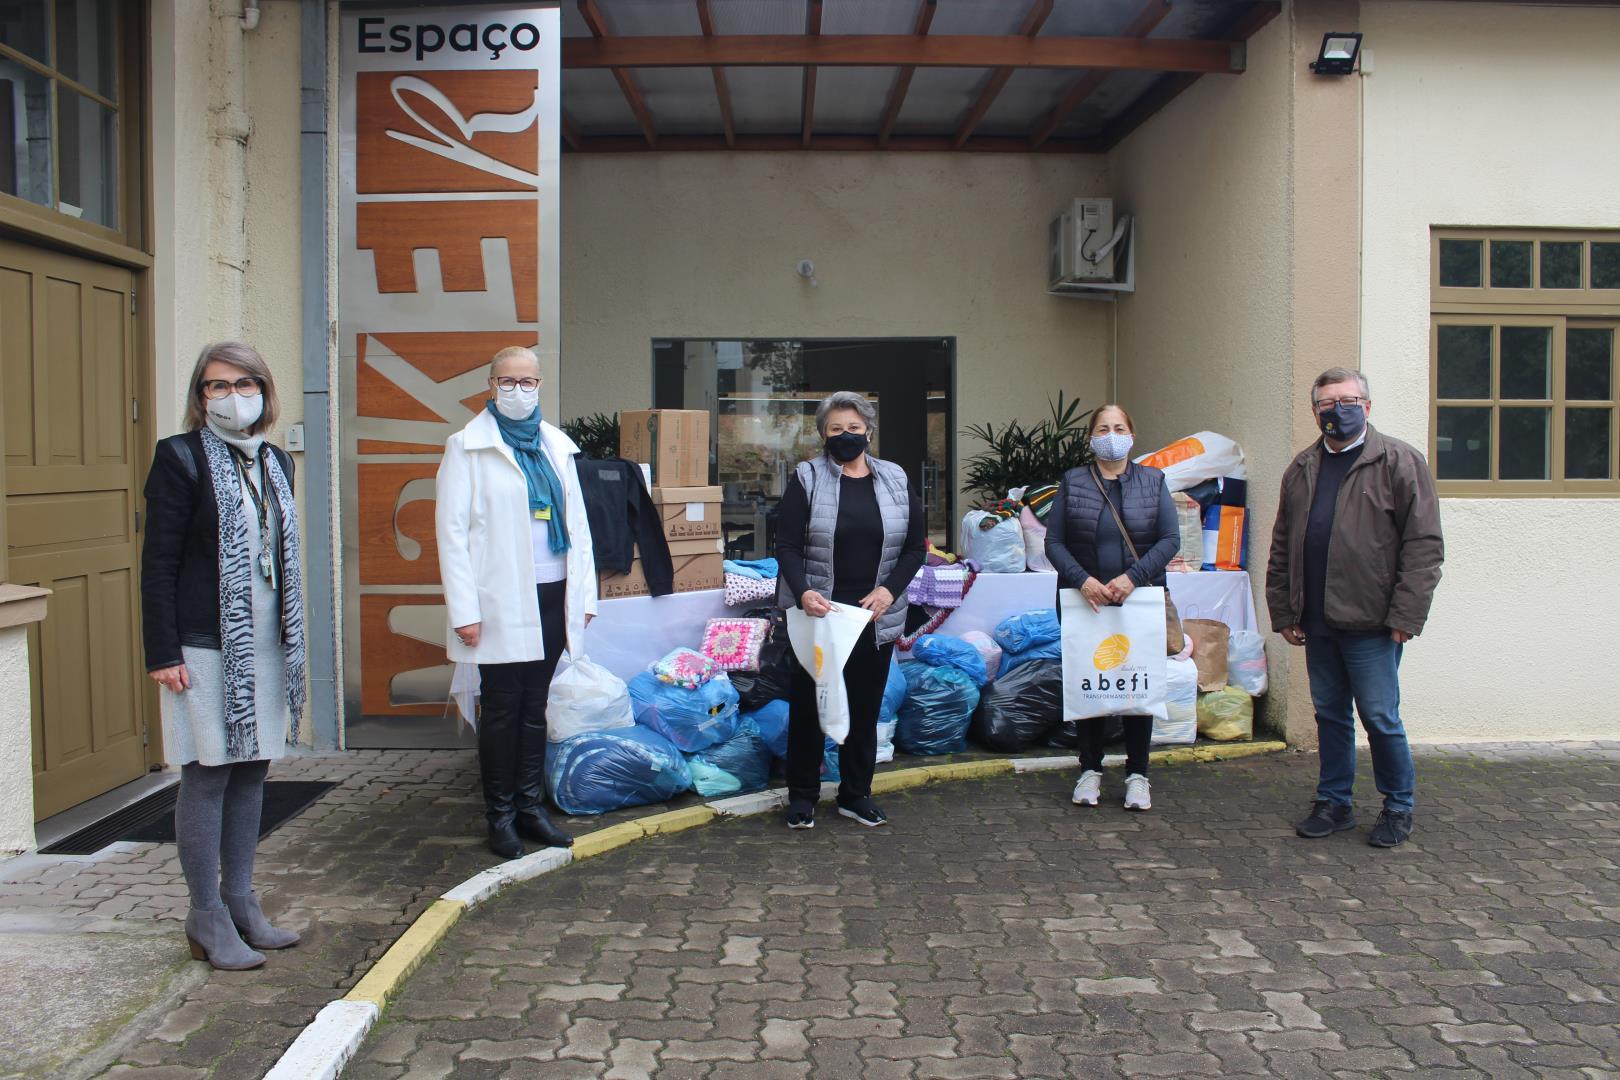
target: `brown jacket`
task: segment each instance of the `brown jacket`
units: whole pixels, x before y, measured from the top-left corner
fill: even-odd
[[[1349,469],[1338,496],[1329,547],[1324,612],[1328,625],[1347,632],[1394,628],[1417,636],[1423,629],[1441,573],[1443,546],[1439,508],[1431,473],[1422,455],[1409,444],[1380,434],[1369,423],[1363,453]],[[1304,555],[1305,533],[1323,449],[1320,439],[1297,456],[1285,472],[1267,568],[1266,595],[1272,626],[1279,629],[1300,624],[1304,614]]]

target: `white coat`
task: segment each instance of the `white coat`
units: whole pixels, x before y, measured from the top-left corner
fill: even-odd
[[[494,417],[486,409],[448,440],[436,481],[436,530],[440,568],[447,609],[447,650],[449,661],[488,664],[542,660],[545,653],[538,610],[526,480],[513,451],[504,441]],[[579,447],[558,428],[542,421],[543,448],[564,489],[564,502],[570,545],[566,557],[566,647],[572,656],[582,656],[586,614],[596,614],[598,596],[591,536],[574,455]],[[479,644],[472,648],[461,643],[453,628],[481,623]]]

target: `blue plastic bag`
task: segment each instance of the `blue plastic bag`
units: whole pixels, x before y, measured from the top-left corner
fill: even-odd
[[[547,746],[547,779],[556,807],[571,815],[594,815],[627,807],[663,802],[692,788],[692,776],[682,755],[666,738],[642,726],[582,733]]]
[[[755,725],[773,757],[784,760],[787,752],[790,706],[786,700],[772,700],[756,711],[742,714],[741,720]]]
[[[694,689],[688,689],[663,683],[649,672],[641,672],[630,681],[629,686],[636,723],[662,735],[684,753],[693,753],[724,742],[735,735],[739,718],[738,693],[723,673]]]
[[[969,676],[955,667],[934,667],[923,663],[908,662],[900,665],[908,685],[907,697],[900,710],[894,743],[901,750],[910,754],[931,755],[961,752],[966,749],[968,726],[979,699],[979,691]]]
[[[935,634],[926,634],[917,638],[910,651],[915,660],[933,666],[950,666],[960,670],[971,678],[976,686],[982,687],[988,680],[988,672],[984,658],[973,645],[958,638]]]
[[[1008,617],[998,624],[992,634],[993,639],[1001,646],[1006,654],[1020,653],[1036,646],[1059,641],[1062,634],[1055,608],[1039,609]],[[1002,672],[1006,671],[1006,660],[1004,656]]]
[[[907,684],[899,663],[895,662],[890,665],[879,714],[879,723],[896,721],[901,706],[906,698]]]
[[[1033,645],[1021,652],[1004,652],[998,678],[1002,677],[1021,666],[1032,661],[1053,660],[1061,661],[1062,656],[1061,640],[1053,640],[1044,643]]]
[[[763,790],[768,786],[772,752],[755,724],[746,718],[739,723],[736,734],[725,742],[688,757],[688,765],[692,773],[695,790],[704,797],[752,793]]]
[[[824,753],[821,774],[821,780],[825,783],[836,783],[841,781],[840,758],[840,746],[830,738],[824,738]]]

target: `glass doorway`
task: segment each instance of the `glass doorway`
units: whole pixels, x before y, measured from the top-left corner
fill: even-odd
[[[710,483],[723,487],[723,520],[728,558],[761,558],[775,551],[775,508],[796,465],[820,452],[814,411],[825,394],[848,389],[865,394],[879,410],[873,453],[903,467],[927,509],[929,535],[938,545],[950,547],[950,522],[954,520],[954,463],[951,458],[954,417],[954,339],[885,338],[879,339],[662,339],[653,341],[654,407],[704,409],[710,413]]]

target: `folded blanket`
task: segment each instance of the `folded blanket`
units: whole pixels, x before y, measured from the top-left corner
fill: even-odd
[[[758,560],[725,560],[723,566],[724,572],[761,580],[771,580],[778,577],[779,571],[777,560],[772,557]]]

